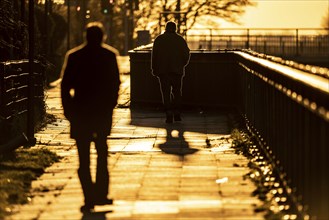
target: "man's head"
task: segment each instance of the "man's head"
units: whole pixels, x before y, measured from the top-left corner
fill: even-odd
[[[176,32],[177,26],[176,28],[176,23],[172,21],[170,21],[166,23],[165,30],[168,32]]]
[[[92,22],[88,24],[87,23],[86,32],[86,39],[88,44],[93,45],[100,45],[103,41],[105,38],[104,32],[104,28],[102,24],[99,22]]]

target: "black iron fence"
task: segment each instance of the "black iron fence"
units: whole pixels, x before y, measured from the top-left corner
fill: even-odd
[[[186,38],[191,49],[203,49],[207,50],[228,49],[251,49],[258,52],[283,57],[296,57],[300,56],[311,57],[321,57],[329,59],[329,29],[325,29],[321,28],[315,29],[306,28],[296,29],[287,28],[283,29],[275,29],[271,28],[263,29],[260,28],[256,29],[244,29],[225,28],[221,29],[192,29],[187,31]]]
[[[279,58],[268,57],[248,51],[246,52],[230,50],[208,51],[192,51],[190,62],[186,69],[183,88],[183,105],[193,105],[198,107],[215,106],[219,107],[226,106],[238,107],[246,117],[249,129],[257,135],[263,149],[271,159],[274,166],[280,170],[286,180],[285,184],[292,195],[296,195],[295,200],[299,207],[299,211],[309,213],[312,217],[316,216],[320,219],[326,219],[329,215],[328,211],[329,203],[329,176],[327,172],[329,165],[329,69],[299,64]],[[131,73],[131,102],[133,106],[142,103],[161,103],[161,98],[157,80],[151,75],[150,68],[151,49],[147,47],[130,51]]]
[[[30,114],[34,114],[34,121],[40,120],[45,114],[44,93],[45,83],[44,70],[39,62],[34,62],[34,72],[32,76],[29,73],[29,62],[26,60],[19,60],[21,61],[0,62],[0,140],[0,152],[2,152],[16,148],[27,143],[27,136],[30,130],[34,131],[35,123],[32,123],[28,118]],[[30,88],[29,85],[33,85],[33,88]]]
[[[289,185],[296,195],[302,196],[300,209],[307,212],[312,216],[318,216],[318,219],[325,219],[328,215],[329,200],[327,195],[329,195],[329,184],[327,170],[329,166],[329,153],[328,149],[329,143],[329,79],[325,77],[273,63],[269,61],[255,57],[245,53],[238,52],[238,62],[240,74],[241,86],[244,96],[243,106],[251,129],[263,140],[263,147],[273,160],[273,163],[285,173],[288,180],[287,185]]]

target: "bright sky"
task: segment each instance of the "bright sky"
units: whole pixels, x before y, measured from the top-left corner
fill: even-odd
[[[321,28],[322,18],[328,13],[329,9],[329,0],[254,0],[252,1],[257,2],[257,6],[247,8],[246,13],[242,16],[240,20],[243,24],[241,25],[237,25],[230,23],[225,22],[221,22],[221,27],[228,28],[232,27],[239,28],[237,27],[246,28]],[[64,2],[64,0],[53,0],[56,2]]]
[[[323,18],[329,10],[329,0],[254,0],[257,4],[257,6],[248,8],[246,12],[240,20],[243,24],[242,27],[250,28],[321,28],[322,17]],[[225,23],[220,26],[225,27],[241,27],[241,26],[232,25],[232,24]]]

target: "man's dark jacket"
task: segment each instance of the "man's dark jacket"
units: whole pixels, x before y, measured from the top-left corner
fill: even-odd
[[[67,53],[63,67],[62,73],[63,77],[61,87],[62,102],[65,117],[71,122],[71,138],[78,138],[82,136],[88,137],[95,133],[106,135],[110,134],[112,119],[112,112],[117,103],[118,93],[120,83],[118,66],[116,58],[117,52],[115,49],[105,44],[92,46],[87,44],[73,49]]]
[[[151,66],[152,70],[152,75],[159,76],[163,74],[173,73],[183,75],[185,70],[185,66],[188,64],[190,56],[190,51],[186,42],[183,37],[178,34],[174,31],[166,31],[155,39],[152,50],[152,62]]]

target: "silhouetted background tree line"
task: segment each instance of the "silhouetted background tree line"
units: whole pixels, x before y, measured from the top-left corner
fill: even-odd
[[[239,16],[243,14],[247,6],[253,6],[256,4],[251,0],[225,0],[221,1],[213,0],[206,1],[190,0],[179,0],[175,1],[163,0],[116,0],[110,1],[110,6],[105,14],[102,8],[107,0],[70,0],[69,17],[68,14],[67,0],[63,2],[52,0],[35,0],[35,58],[43,63],[46,67],[46,74],[49,81],[55,80],[58,76],[65,52],[69,49],[82,43],[83,39],[83,31],[85,24],[91,21],[102,21],[105,25],[106,31],[109,36],[107,43],[112,45],[119,50],[121,54],[126,54],[127,50],[135,48],[138,30],[146,30],[150,32],[150,36],[153,38],[161,32],[161,27],[167,20],[175,20],[180,27],[180,32],[184,35],[184,31],[191,28],[205,16],[209,17],[216,16],[228,21],[238,23]],[[15,59],[25,59],[28,55],[28,1],[24,0],[0,0],[0,60],[3,61]],[[68,27],[69,27],[70,39],[67,39]],[[208,19],[203,19],[208,21],[207,25],[211,25]],[[178,11],[182,13],[175,13]]]
[[[126,54],[127,50],[132,49],[136,46],[137,30],[145,30],[149,31],[151,38],[156,37],[163,29],[163,25],[169,20],[175,20],[178,24],[180,28],[180,33],[184,34],[186,30],[193,28],[196,23],[202,24],[206,26],[219,25],[214,23],[212,17],[220,18],[233,23],[239,23],[239,18],[245,11],[247,7],[256,5],[255,1],[251,0],[210,0],[206,1],[194,0],[115,0],[111,1],[105,0],[70,0],[70,16],[69,20],[70,40],[67,40],[68,26],[68,13],[67,0],[61,2],[54,0],[35,0],[35,46],[35,57],[47,66],[47,76],[50,81],[57,78],[58,76],[65,52],[70,48],[82,43],[83,39],[83,31],[85,24],[91,21],[103,21],[109,38],[107,42],[119,50],[121,54]],[[27,58],[28,52],[28,31],[27,27],[28,9],[28,1],[24,0],[0,0],[0,60],[21,59]],[[322,27],[328,27],[328,14],[323,19]],[[103,9],[104,2],[109,3],[105,14]]]

